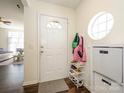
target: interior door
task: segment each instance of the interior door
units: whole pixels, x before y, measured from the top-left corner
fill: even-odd
[[[40,81],[43,82],[54,80],[61,79],[67,77],[68,70],[67,53],[67,19],[55,17],[48,16],[42,15],[40,17],[40,48]]]

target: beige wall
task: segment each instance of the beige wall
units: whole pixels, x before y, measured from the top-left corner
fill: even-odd
[[[38,16],[40,13],[43,14],[55,16],[61,17],[68,18],[68,42],[69,42],[68,46],[69,60],[70,60],[72,56],[71,53],[72,53],[71,50],[71,43],[73,39],[72,39],[74,34],[76,30],[75,29],[75,11],[73,9],[60,6],[46,3],[38,1],[36,3],[36,1],[34,2],[30,2],[29,5],[30,5],[29,7],[25,7],[24,9],[24,13],[25,27],[24,26],[25,32],[25,55],[24,70],[25,68],[24,73],[25,71],[24,76],[24,85],[36,83],[38,82],[38,76],[39,78],[38,73],[39,75],[38,70],[38,52],[37,54],[38,45],[37,47],[38,43],[37,37],[38,31],[38,23],[37,19],[38,21]]]
[[[76,11],[77,17],[76,16],[77,20],[77,32],[81,33],[84,37],[85,39],[85,43],[86,47],[87,47],[92,44],[94,43],[99,44],[103,43],[120,44],[124,44],[124,11],[123,13],[124,7],[124,0],[82,0],[82,1]],[[106,11],[109,12],[113,15],[114,19],[114,26],[111,33],[109,34],[104,38],[100,40],[95,41],[91,39],[88,35],[88,25],[92,17],[96,14],[102,11]],[[90,59],[87,64],[86,71],[85,79],[86,85],[87,83],[89,87],[90,85]],[[89,57],[89,54],[88,55]]]
[[[1,29],[0,30],[0,48],[8,48],[8,31]]]
[[[5,28],[6,30],[6,28],[10,29],[23,30],[24,26],[23,28],[24,21],[23,23],[24,19],[23,20],[24,11],[23,6],[20,0],[1,0],[0,3],[0,16],[1,18],[2,16],[3,20],[7,20],[12,22],[11,26],[10,24],[9,26],[1,23],[0,26],[0,28]],[[20,8],[19,9],[15,6],[18,4],[20,5]]]

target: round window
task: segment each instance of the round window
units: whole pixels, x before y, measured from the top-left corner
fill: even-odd
[[[99,13],[92,18],[89,25],[88,29],[88,33],[91,38],[95,40],[98,40],[104,38],[111,30],[113,26],[114,20],[112,14],[111,14],[107,12],[101,12]]]

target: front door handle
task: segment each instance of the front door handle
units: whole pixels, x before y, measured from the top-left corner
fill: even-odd
[[[40,48],[44,48],[42,45]]]

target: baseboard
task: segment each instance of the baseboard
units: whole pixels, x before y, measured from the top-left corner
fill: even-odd
[[[24,86],[32,85],[40,83],[37,81],[27,81],[29,82],[24,82],[23,85]]]
[[[24,93],[38,93],[39,83],[35,84],[34,84],[23,86],[24,90]]]
[[[91,93],[91,87],[85,83],[84,85]]]
[[[92,87],[85,83],[84,85],[90,92],[91,93],[96,93],[94,92]]]

